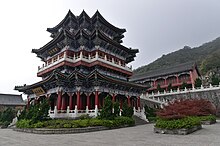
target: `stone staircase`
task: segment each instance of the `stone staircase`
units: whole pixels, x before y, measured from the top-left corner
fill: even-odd
[[[133,115],[133,119],[135,120],[135,125],[143,125],[149,123],[147,122],[146,121],[142,119],[137,116]]]

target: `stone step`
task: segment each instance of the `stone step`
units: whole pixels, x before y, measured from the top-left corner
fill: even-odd
[[[143,125],[149,123],[144,120],[134,115],[133,114],[133,118],[135,121],[135,125]]]

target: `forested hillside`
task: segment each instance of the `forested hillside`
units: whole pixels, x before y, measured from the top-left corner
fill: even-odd
[[[200,71],[201,71],[202,75],[206,74],[208,71],[213,70],[220,68],[220,38],[218,38],[210,42],[204,44],[198,47],[193,48],[186,46],[184,48],[174,52],[164,55],[153,62],[147,65],[140,67],[135,70],[134,69],[134,74],[137,74],[142,73],[161,68],[166,68],[170,66],[177,65],[182,63],[191,62],[196,62],[198,66]]]

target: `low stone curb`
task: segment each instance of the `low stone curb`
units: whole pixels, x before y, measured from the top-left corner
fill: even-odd
[[[193,126],[192,128],[186,129],[185,128],[181,129],[174,129],[172,130],[160,128],[154,127],[154,131],[155,133],[166,134],[171,134],[182,135],[186,135],[194,132],[203,128],[201,127],[203,126],[199,125],[197,126]]]
[[[214,121],[201,121],[201,124],[204,125],[211,125],[216,123],[216,120],[212,120]]]
[[[111,128],[100,126],[96,126],[98,127],[94,127],[78,128],[63,128],[55,129],[39,128],[28,128],[24,129],[16,128],[12,129],[15,131],[22,132],[30,133],[39,134],[66,134],[79,133],[92,132],[96,131],[107,130]]]
[[[40,128],[15,128],[13,129],[14,131],[30,133],[39,134],[70,134],[81,133],[92,132],[106,130],[116,129],[120,128],[131,127],[133,126],[129,126],[125,125],[127,126],[114,127],[108,128],[110,127],[99,126],[93,127],[77,128],[62,128],[56,129]]]

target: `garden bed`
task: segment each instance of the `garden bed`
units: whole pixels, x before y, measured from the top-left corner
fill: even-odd
[[[196,125],[198,126],[194,126],[190,128],[173,129],[167,129],[154,127],[154,131],[155,133],[166,134],[173,134],[182,135],[186,135],[194,132],[201,129],[203,127],[200,125]]]

